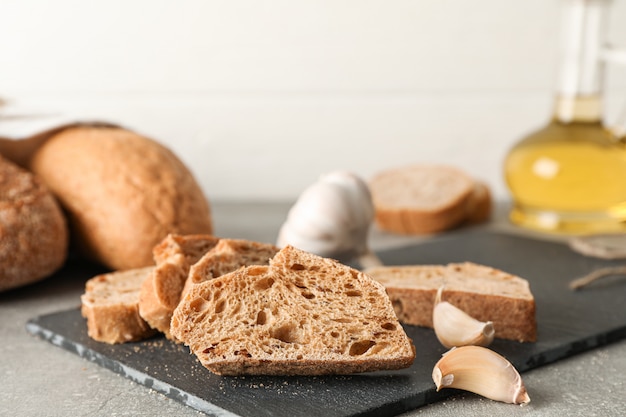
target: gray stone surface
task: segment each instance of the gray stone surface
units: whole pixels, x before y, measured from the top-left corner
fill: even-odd
[[[57,347],[29,335],[25,329],[26,322],[32,317],[78,306],[83,287],[82,277],[64,276],[62,280],[58,278],[47,280],[32,286],[0,294],[0,416],[157,416],[162,415],[197,416],[202,414]],[[498,403],[470,394],[465,394],[407,413],[408,416],[477,416],[494,415],[573,416],[623,416],[626,409],[626,339],[523,374],[532,402],[524,407]],[[274,241],[290,206],[282,204],[241,204],[213,203],[217,235],[268,241]],[[398,238],[379,233],[374,230],[371,237],[373,249],[381,249],[413,242],[415,238]],[[487,227],[509,229],[499,212],[494,223]]]

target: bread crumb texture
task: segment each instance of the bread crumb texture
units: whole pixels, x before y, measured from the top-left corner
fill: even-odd
[[[537,337],[536,308],[534,298],[527,280],[495,268],[470,262],[442,265],[424,265],[386,266],[367,269],[365,272],[384,286],[393,304],[396,314],[400,321],[406,324],[433,328],[432,315],[437,290],[443,286],[442,301],[447,301],[476,319],[483,322],[493,321],[496,337],[524,342],[535,342]]]
[[[269,266],[249,266],[194,286],[177,307],[172,318],[171,331],[178,338],[183,341],[209,370],[223,375],[262,374],[275,375],[299,375],[345,374],[386,369],[397,369],[410,366],[415,357],[415,348],[398,321],[383,287],[363,273],[326,258],[322,258],[287,246],[272,259]]]
[[[142,284],[155,267],[145,267],[130,270],[113,272],[96,276],[86,282],[85,291],[81,298],[81,314],[87,319],[88,335],[95,340],[111,344],[122,343],[141,340],[151,336],[156,333],[143,319],[139,314],[139,292]]]

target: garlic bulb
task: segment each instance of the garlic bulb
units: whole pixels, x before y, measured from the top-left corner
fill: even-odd
[[[369,188],[357,175],[343,171],[335,171],[322,176],[317,182],[305,189],[289,212],[287,219],[280,229],[277,246],[282,247],[288,244],[298,248],[321,256],[342,259],[349,259],[353,257],[364,257],[370,265],[381,264],[368,248],[367,237],[375,213]]]
[[[445,301],[441,301],[443,287],[440,287],[437,294],[433,311],[433,327],[438,340],[447,348],[470,345],[487,346],[493,341],[495,333],[492,321],[482,322],[477,320],[470,316],[462,310]]]
[[[432,376],[438,391],[443,388],[455,388],[472,392],[493,400],[517,404],[525,404],[530,402],[530,398],[527,392],[520,375],[510,362],[500,355],[487,348],[476,346],[467,346],[454,348],[443,355],[433,369]]]

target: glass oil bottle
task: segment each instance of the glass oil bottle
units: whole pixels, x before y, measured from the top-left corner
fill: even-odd
[[[604,63],[609,52],[605,47],[603,38],[606,27],[608,0],[564,0],[561,67],[552,119],[548,125],[524,138],[509,151],[505,161],[505,178],[513,199],[510,219],[514,224],[542,231],[572,234],[584,234],[626,231],[626,143],[616,131],[606,128],[603,122],[603,85]]]

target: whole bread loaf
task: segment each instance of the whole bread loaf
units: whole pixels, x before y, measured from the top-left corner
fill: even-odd
[[[418,164],[384,171],[372,178],[369,184],[376,213],[375,220],[380,229],[399,234],[423,234],[439,232],[453,228],[466,221],[479,222],[487,219],[491,212],[491,197],[487,185],[476,181],[464,172],[454,167],[443,165]]]
[[[443,286],[442,301],[447,301],[482,322],[493,321],[496,337],[524,342],[534,342],[537,338],[537,329],[535,313],[535,302],[528,281],[503,271],[490,267],[469,262],[444,265],[426,265],[386,266],[370,268],[363,271],[384,285],[400,321],[406,324],[429,327],[433,326],[432,315],[437,290]]]
[[[114,270],[121,270],[153,265],[152,248],[170,233],[188,234],[213,232],[209,204],[190,171],[171,151],[153,140],[122,128],[103,125],[75,125],[57,132],[40,145],[29,162],[29,168],[41,178],[59,200],[67,213],[74,241],[83,253]]]
[[[139,291],[142,284],[152,271],[154,267],[145,267],[131,270],[120,271],[99,275],[87,281],[84,293],[81,297],[81,314],[87,319],[88,335],[95,340],[111,344],[122,343],[141,340],[151,336],[156,333],[140,316],[138,311]]]
[[[51,275],[63,265],[67,256],[68,236],[66,221],[59,205],[51,193],[39,178],[0,156],[0,291],[6,290],[38,281]]]
[[[172,314],[179,301],[191,266],[196,263],[199,259],[219,242],[219,238],[211,235],[196,234],[192,235],[183,235],[169,234],[165,239],[153,248],[153,254],[156,266],[141,286],[139,297],[139,312],[142,318],[153,328],[165,334],[165,336],[171,339],[169,328]]]
[[[193,286],[173,314],[171,332],[175,337],[187,344],[203,365],[213,372],[222,375],[262,374],[273,375],[305,375],[342,374],[409,367],[415,357],[415,349],[397,319],[383,287],[366,275],[332,260],[313,255],[286,245],[270,262],[270,266],[249,266]]]

